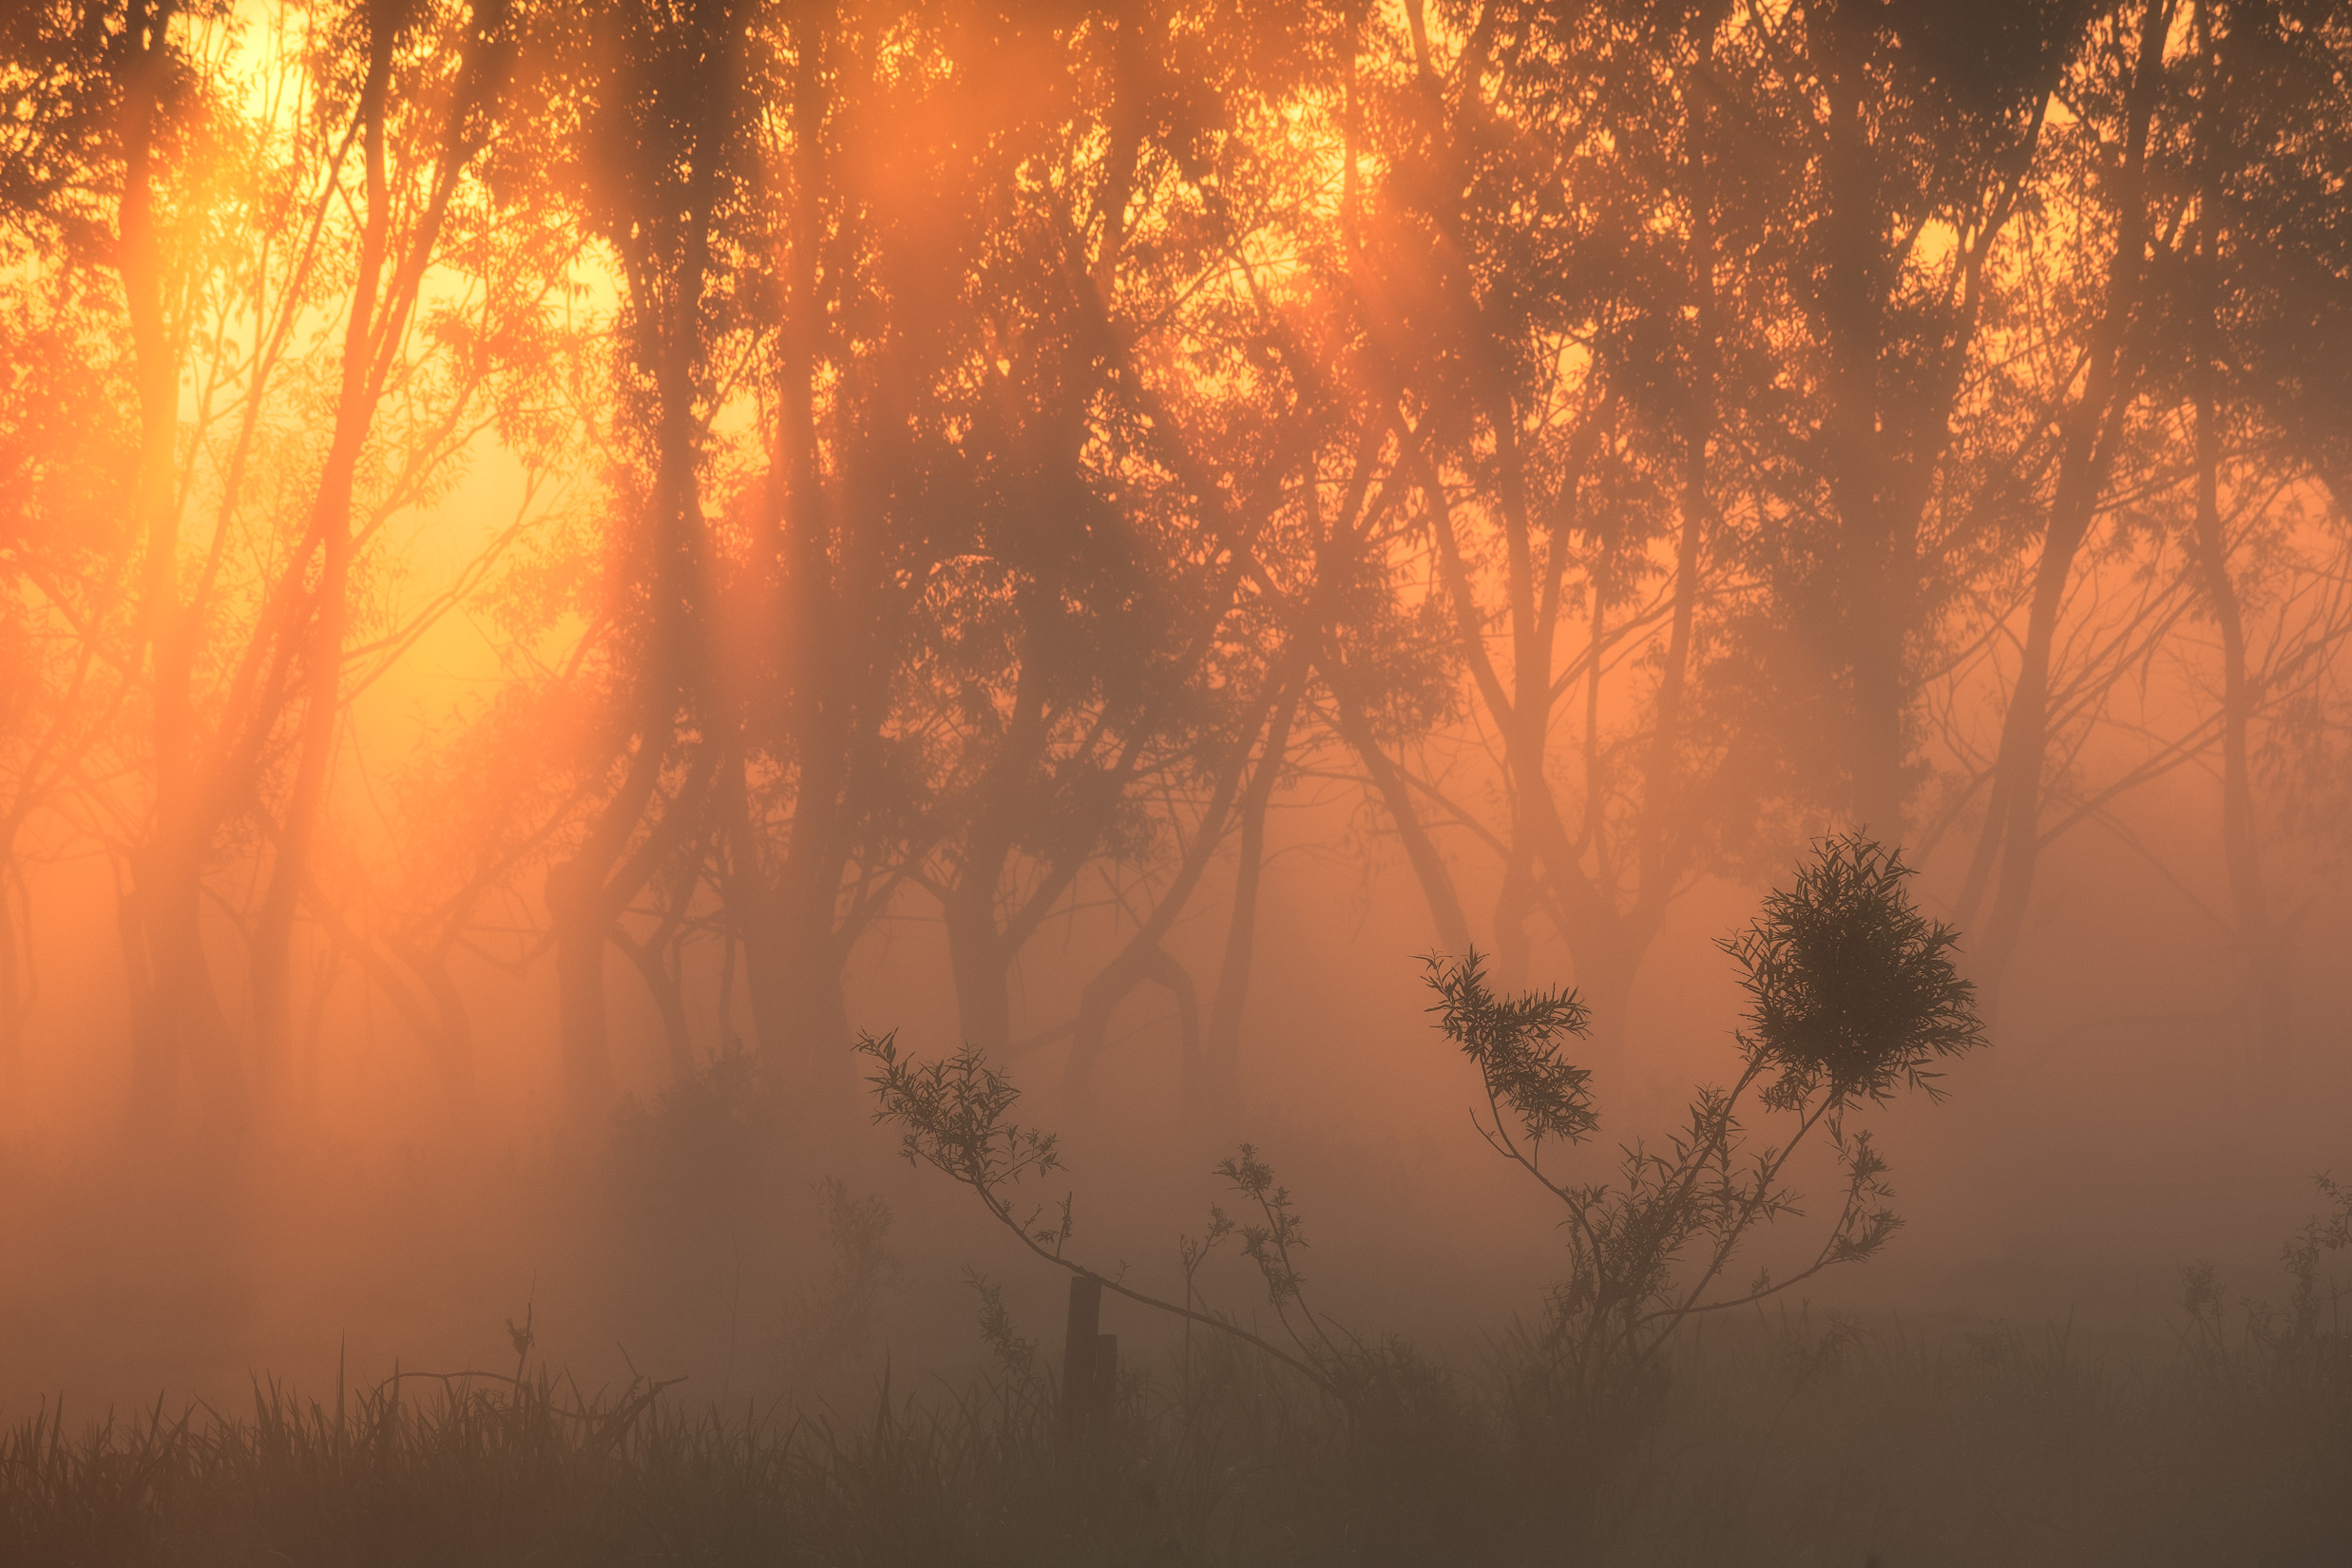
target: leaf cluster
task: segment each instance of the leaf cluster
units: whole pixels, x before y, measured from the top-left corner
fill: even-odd
[[[1932,1061],[1956,1058],[1984,1043],[1984,1026],[1975,1008],[1974,984],[1960,975],[1954,961],[1959,933],[1922,914],[1910,901],[1903,883],[1914,873],[1898,851],[1856,833],[1824,838],[1789,890],[1771,892],[1749,929],[1717,942],[1743,968],[1742,985],[1752,998],[1743,1045],[1780,1075],[1766,1100],[1777,1109],[1802,1104],[1819,1088],[1841,1105],[1862,1098],[1884,1102],[1900,1084],[1941,1098]]]
[[[862,1033],[853,1049],[872,1060],[879,1069],[869,1078],[879,1101],[874,1119],[901,1125],[901,1155],[910,1164],[927,1164],[972,1187],[995,1204],[1000,1191],[1030,1175],[1046,1175],[1062,1167],[1055,1134],[1023,1126],[1009,1119],[1021,1091],[975,1047],[967,1046],[951,1056],[921,1064],[899,1055],[893,1031],[880,1037]]]
[[[1069,1256],[1074,1195],[1062,1198],[1058,1225],[1036,1228],[1036,1212],[1015,1214],[1007,1189],[1030,1176],[1062,1169],[1054,1134],[1023,1126],[1013,1119],[1021,1091],[976,1048],[967,1046],[951,1057],[920,1064],[900,1057],[893,1035],[862,1035],[854,1048],[879,1066],[868,1079],[878,1099],[875,1119],[901,1126],[903,1157],[912,1164],[927,1164],[973,1190],[992,1215],[1038,1256],[1139,1305],[1215,1330],[1292,1368],[1326,1394],[1350,1404],[1361,1346],[1307,1304],[1294,1252],[1307,1243],[1290,1195],[1249,1143],[1215,1169],[1257,1212],[1258,1219],[1238,1222],[1214,1204],[1205,1236],[1178,1238],[1186,1298],[1180,1304],[1154,1296],[1123,1282],[1124,1270],[1102,1273]],[[1195,1308],[1196,1273],[1213,1250],[1234,1233],[1267,1285],[1269,1299],[1292,1348],[1287,1349],[1223,1314]],[[1019,1348],[991,1287],[976,1282],[984,1302],[983,1332],[1009,1374],[1026,1375],[1029,1352]]]
[[[1494,996],[1485,986],[1484,959],[1474,949],[1457,962],[1434,955],[1426,959],[1427,982],[1439,1000],[1428,1010],[1437,1015],[1440,1030],[1479,1068],[1492,1100],[1510,1107],[1533,1143],[1550,1138],[1575,1142],[1596,1129],[1598,1120],[1591,1101],[1590,1072],[1562,1059],[1563,1037],[1581,1038],[1589,1027],[1590,1012],[1573,990],[1557,988],[1505,1000]]]
[[[1531,1388],[1564,1410],[1637,1412],[1655,1392],[1665,1348],[1691,1316],[1763,1301],[1828,1268],[1875,1256],[1902,1223],[1888,1204],[1887,1163],[1866,1130],[1846,1130],[1842,1117],[1857,1099],[1887,1100],[1901,1083],[1936,1093],[1930,1063],[1983,1042],[1971,989],[1951,964],[1954,932],[1921,916],[1903,890],[1909,871],[1897,853],[1858,834],[1822,840],[1789,890],[1771,893],[1750,930],[1720,945],[1742,964],[1752,999],[1741,1074],[1729,1088],[1699,1084],[1683,1125],[1659,1143],[1628,1143],[1610,1180],[1572,1181],[1541,1165],[1542,1138],[1576,1142],[1598,1124],[1586,1072],[1562,1060],[1562,1037],[1581,1034],[1588,1015],[1572,994],[1556,989],[1505,1000],[1488,990],[1479,955],[1428,963],[1440,1028],[1480,1069],[1488,1105],[1474,1120],[1492,1148],[1522,1168],[1563,1206],[1568,1274],[1548,1295],[1540,1328],[1520,1340]],[[1832,1145],[1844,1187],[1826,1231],[1810,1255],[1781,1276],[1760,1269],[1745,1289],[1724,1287],[1736,1254],[1762,1229],[1803,1214],[1802,1197],[1786,1180],[1791,1157],[1818,1133]],[[1749,1092],[1795,1123],[1769,1144],[1752,1143],[1740,1108]]]

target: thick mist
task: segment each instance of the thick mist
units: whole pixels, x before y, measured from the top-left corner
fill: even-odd
[[[122,1137],[123,1009],[105,947],[107,890],[84,869],[56,868],[40,882],[42,989],[10,1147],[10,1400],[89,1407],[187,1395],[233,1398],[255,1373],[311,1383],[408,1367],[503,1367],[508,1320],[532,1310],[542,1354],[596,1378],[687,1374],[694,1396],[855,1398],[881,1366],[951,1370],[980,1355],[966,1269],[996,1274],[1030,1334],[1056,1329],[1061,1282],[1010,1247],[960,1188],[895,1160],[896,1139],[853,1083],[827,1126],[759,1104],[676,1103],[659,1021],[632,973],[609,976],[618,1064],[633,1111],[584,1130],[548,1113],[557,1053],[543,973],[469,976],[468,996],[487,1042],[483,1124],[455,1131],[411,1041],[356,996],[322,1010],[316,1121],[247,1148],[143,1149]],[[2067,1318],[2130,1344],[2161,1345],[2176,1313],[2181,1264],[2209,1258],[2249,1292],[2272,1287],[2280,1240],[2315,1206],[2309,1176],[2339,1164],[2346,1001],[2338,975],[2310,965],[2286,1048],[2266,1054],[2247,1039],[2231,966],[2196,910],[2140,857],[2085,838],[2058,857],[1985,1050],[1952,1070],[1948,1101],[1874,1112],[1905,1224],[1884,1258],[1807,1286],[1808,1302],[1958,1325]],[[1224,1128],[1183,1125],[1176,1008],[1152,997],[1121,1008],[1089,1096],[1074,1101],[1053,1042],[1011,1054],[1027,1119],[1062,1134],[1070,1170],[1035,1192],[1047,1204],[1077,1192],[1077,1252],[1161,1284],[1223,1192],[1210,1168],[1246,1138],[1272,1160],[1310,1218],[1310,1275],[1344,1316],[1472,1354],[1479,1333],[1530,1311],[1559,1263],[1552,1222],[1469,1129],[1477,1079],[1431,1028],[1421,958],[1436,947],[1405,873],[1377,843],[1345,853],[1348,804],[1324,800],[1281,818],[1264,895],[1263,975],[1246,1022],[1242,1112]],[[1603,1142],[1666,1133],[1694,1082],[1727,1078],[1744,1000],[1715,942],[1753,915],[1755,889],[1717,880],[1687,896],[1644,968],[1617,1037],[1591,1050]],[[892,1279],[847,1351],[813,1367],[793,1346],[794,1313],[835,1268],[820,1184],[829,1176],[889,1204]],[[953,1051],[956,1013],[935,927],[910,914],[851,968],[852,1020],[925,1057]],[[1077,940],[1024,966],[1022,982],[1045,1020],[1094,970]],[[2151,804],[2151,835],[2208,806],[2188,788]],[[717,999],[704,990],[691,1018],[704,1060],[718,1052]],[[2304,938],[2316,953],[2343,939],[2342,913],[2323,906]],[[1263,1291],[1245,1270],[1215,1281],[1236,1310],[1259,1305]],[[1572,984],[1572,963],[1537,944],[1530,981]],[[1119,1328],[1147,1342],[1167,1332],[1132,1310]],[[1222,934],[1203,927],[1170,941],[1183,957]],[[1803,1250],[1800,1233],[1758,1255]]]
[[[1728,1520],[1806,1455],[1909,1452],[2015,1399],[2022,1453],[2105,1420],[2104,1477],[2155,1474],[2127,1444],[2260,1430],[2323,1472],[2342,1388],[2352,1053],[2352,392],[2351,22],[2298,4],[1619,6],[444,0],[180,6],[44,0],[0,20],[0,1475],[61,1477],[57,1431],[122,1410],[209,1412],[176,1437],[262,1455],[297,1396],[340,1464],[348,1414],[478,1455],[540,1420],[564,1463],[665,1489],[672,1437],[777,1473],[728,1495],[838,1499],[857,1460],[924,1430],[948,1538],[1030,1485],[1073,1542],[1123,1507],[1205,1562],[1214,1534],[1355,1542],[1391,1497],[1479,1507],[1518,1561],[1552,1476],[1575,1531],[1712,1486]],[[1073,1282],[1103,1290],[1122,1373],[1079,1409],[1091,1330],[1063,1324]],[[1215,1465],[1225,1422],[1303,1497],[1233,1504]],[[859,1431],[822,1463],[759,1433]],[[2066,1495],[2119,1517],[2153,1517],[2094,1478]],[[2261,1490],[2186,1459],[2234,1507]]]

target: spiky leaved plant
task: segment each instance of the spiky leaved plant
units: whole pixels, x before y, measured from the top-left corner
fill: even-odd
[[[949,1058],[921,1063],[900,1055],[893,1034],[861,1037],[854,1048],[876,1064],[868,1080],[878,1098],[875,1119],[899,1128],[903,1158],[939,1171],[972,1191],[989,1214],[1037,1257],[1120,1296],[1243,1343],[1301,1374],[1321,1391],[1352,1406],[1356,1342],[1308,1303],[1297,1263],[1306,1240],[1289,1194],[1250,1143],[1215,1170],[1255,1212],[1256,1218],[1234,1219],[1214,1205],[1205,1237],[1179,1241],[1186,1298],[1179,1304],[1137,1289],[1115,1272],[1101,1272],[1071,1254],[1074,1199],[1065,1195],[1055,1220],[1045,1224],[1046,1205],[1023,1200],[1019,1191],[1025,1178],[1047,1176],[1063,1169],[1056,1134],[1023,1124],[1015,1118],[1021,1094],[1008,1076],[970,1045]],[[1259,1335],[1232,1317],[1197,1307],[1196,1272],[1210,1251],[1234,1234],[1262,1277],[1289,1347]]]
[[[1699,1086],[1683,1125],[1661,1144],[1622,1145],[1613,1179],[1593,1180],[1561,1170],[1560,1147],[1583,1143],[1598,1127],[1587,1071],[1567,1061],[1567,1042],[1585,1034],[1589,1014],[1572,992],[1555,990],[1503,1000],[1489,990],[1480,955],[1429,961],[1439,1027],[1479,1069],[1486,1101],[1473,1116],[1486,1140],[1560,1202],[1570,1264],[1525,1345],[1539,1409],[1588,1421],[1597,1411],[1620,1416],[1661,1386],[1665,1348],[1692,1316],[1757,1303],[1835,1266],[1875,1255],[1902,1222],[1887,1205],[1886,1164],[1866,1131],[1846,1131],[1845,1115],[1862,1100],[1884,1102],[1905,1087],[1941,1098],[1938,1064],[1984,1043],[1971,986],[1953,963],[1957,933],[1916,909],[1903,885],[1912,873],[1896,851],[1858,834],[1822,839],[1789,889],[1771,893],[1750,927],[1718,943],[1740,966],[1751,1004],[1736,1038],[1741,1067],[1730,1087]],[[1736,1254],[1760,1228],[1800,1211],[1785,1176],[1797,1151],[1823,1137],[1842,1165],[1844,1193],[1816,1251],[1780,1277],[1761,1269],[1744,1288],[1723,1285]],[[1740,1118],[1751,1100],[1782,1119],[1776,1142],[1755,1142]]]

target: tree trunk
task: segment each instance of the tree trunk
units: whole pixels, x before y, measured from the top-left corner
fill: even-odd
[[[1882,205],[1876,160],[1868,140],[1866,104],[1871,88],[1864,62],[1865,19],[1848,19],[1842,7],[1827,18],[1822,44],[1828,113],[1824,228],[1828,253],[1823,311],[1830,359],[1829,409],[1825,430],[1841,533],[1837,545],[1845,635],[1839,653],[1848,684],[1847,806],[1854,823],[1891,844],[1903,834],[1905,698],[1904,563],[1897,561],[1879,382],[1884,333],[1881,303],[1888,268],[1877,219]]]
[[[2143,292],[2147,225],[2144,169],[2170,13],[2170,0],[2148,0],[2127,114],[2126,165],[2118,186],[2118,239],[2086,382],[2062,455],[2016,682],[2013,688],[1997,761],[1994,803],[1958,913],[1962,926],[1973,923],[1976,905],[1998,854],[1998,886],[1980,941],[1974,947],[1978,982],[1990,1012],[2018,945],[2036,876],[2041,846],[2042,773],[2047,754],[2051,662],[2056,623],[2071,569],[2098,508],[2136,378],[2129,361],[2132,320]]]
[[[1113,1011],[1138,985],[1155,979],[1180,997],[1195,1015],[1187,1035],[1188,1064],[1200,1056],[1197,1006],[1190,978],[1161,948],[1161,942],[1188,904],[1223,839],[1242,777],[1267,709],[1253,713],[1245,730],[1232,740],[1218,768],[1212,796],[1174,877],[1136,933],[1083,988],[1064,1073],[1065,1104],[1082,1110],[1091,1091],[1092,1075],[1105,1043]],[[1289,723],[1286,704],[1295,705],[1295,689],[1273,701],[1283,728]],[[1282,671],[1295,671],[1298,662],[1288,653],[1276,663]],[[1194,1098],[1204,1105],[1213,1097],[1203,1088]],[[1188,1081],[1201,1068],[1187,1065]],[[1172,966],[1179,971],[1176,978],[1168,976]]]
[[[24,1068],[23,1033],[29,1008],[29,966],[23,962],[26,947],[17,917],[17,898],[20,885],[14,872],[12,853],[0,859],[0,1094],[5,1094],[11,1118],[23,1103]]]
[[[759,1053],[808,1119],[826,1120],[847,1102],[852,1084],[838,911],[850,861],[848,823],[852,745],[859,719],[850,694],[867,629],[847,624],[842,589],[880,528],[845,529],[823,467],[819,434],[819,376],[828,317],[820,284],[832,18],[821,7],[791,19],[794,61],[790,102],[794,182],[776,388],[776,415],[764,499],[774,621],[751,634],[778,636],[783,645],[780,708],[787,736],[782,750],[795,773],[788,837],[772,874],[749,810],[753,750],[747,745],[729,779],[732,870],[725,893],[743,946],[745,983]],[[748,719],[759,712],[762,694],[746,691],[739,706]]]
[[[575,1125],[594,1125],[611,1109],[616,1092],[608,1031],[603,956],[611,926],[596,866],[576,858],[549,868],[545,893],[554,934],[561,1064],[567,1106]]]
[[[471,1131],[480,1117],[474,1044],[469,1013],[463,993],[449,971],[449,939],[445,938],[439,945],[422,951],[396,938],[386,945],[411,973],[432,1004],[430,1013],[417,1000],[410,986],[386,974],[382,985],[404,1016],[440,1080],[451,1125],[461,1136]],[[351,946],[368,967],[375,967],[364,944],[354,937]]]
[[[193,629],[181,601],[176,468],[179,366],[164,308],[165,290],[152,184],[172,9],[132,1],[123,29],[129,46],[122,81],[124,169],[118,258],[132,336],[142,433],[133,505],[145,536],[140,629],[152,660],[151,731],[155,797],[146,843],[135,856],[126,927],[134,1022],[130,1119],[135,1131],[150,1138],[165,1129],[176,1107],[181,1071],[192,1068],[216,1128],[239,1129],[244,1119],[243,1084],[201,942],[201,887],[213,800],[198,777],[193,705]]]
[[[2196,535],[2198,561],[2222,640],[2224,675],[2222,751],[2223,775],[2222,844],[2231,895],[2235,957],[2254,1002],[2253,1038],[2266,1062],[2274,1066],[2286,1046],[2292,1012],[2292,951],[2285,934],[2276,929],[2270,914],[2252,797],[2248,735],[2254,704],[2241,604],[2228,565],[2228,550],[2218,505],[2219,439],[2209,361],[2202,369],[2195,405],[2197,458]]]
[[[1225,947],[1200,1053],[1204,1080],[1200,1109],[1207,1124],[1229,1128],[1236,1122],[1241,1109],[1240,1032],[1253,967],[1256,921],[1265,857],[1266,823],[1271,798],[1286,761],[1291,730],[1303,694],[1304,674],[1285,694],[1271,723],[1257,766],[1243,799],[1234,891]]]
[[[996,919],[996,890],[1004,861],[1000,855],[976,866],[967,861],[944,906],[952,977],[963,1042],[1000,1061],[1011,1040],[1011,1009],[1006,979],[1009,961]]]
[[[366,189],[366,210],[356,280],[351,292],[333,437],[318,485],[309,532],[321,552],[318,580],[309,598],[303,724],[296,774],[277,836],[272,871],[253,938],[250,971],[257,1072],[263,1096],[282,1101],[287,1089],[292,1048],[292,933],[303,889],[310,877],[310,848],[323,803],[338,726],[352,538],[351,516],[357,463],[373,413],[374,318],[387,248],[388,212],[385,122],[395,29],[380,8],[368,8],[369,65],[360,98]]]
[[[745,981],[758,1049],[774,1070],[779,1072],[793,1100],[815,1119],[847,1103],[851,1084],[850,1046],[852,1033],[841,976],[841,957],[831,921],[817,922],[802,902],[774,889],[747,889],[730,896],[743,946]]]
[[[1032,787],[1048,736],[1044,698],[1036,674],[1037,660],[1024,656],[1017,679],[1010,717],[994,755],[975,789],[973,815],[966,833],[964,858],[942,901],[952,977],[965,1042],[999,1059],[1011,1042],[1011,1005],[1008,991],[1009,968],[1021,946],[999,924],[999,907],[1004,880],[1013,856],[1023,794]]]
[[[566,1102],[574,1123],[591,1126],[610,1111],[616,1092],[609,1041],[603,959],[612,926],[637,889],[624,883],[609,888],[606,882],[652,798],[668,736],[650,733],[641,736],[629,771],[573,858],[548,867],[545,894],[555,940],[559,1039]]]
[[[1472,945],[1470,928],[1447,865],[1427,832],[1411,797],[1408,782],[1382,747],[1364,710],[1353,698],[1346,667],[1333,660],[1323,671],[1333,692],[1335,717],[1341,735],[1364,765],[1405,851],[1407,861],[1425,900],[1441,948],[1453,955],[1467,954]]]
[[[2209,298],[2202,316],[2193,397],[2197,466],[2195,506],[2196,554],[2222,641],[2224,681],[2222,748],[2223,778],[2222,844],[2231,895],[2235,958],[2254,1003],[2253,1040],[2266,1065],[2275,1070],[2285,1052],[2292,1024],[2293,934],[2277,929],[2270,912],[2253,801],[2248,736],[2257,694],[2249,674],[2242,603],[2229,567],[2229,549],[2217,498],[2221,448],[2214,385],[2217,349],[2211,302],[2212,239],[2209,220],[2200,242]]]
[[[611,928],[612,940],[632,962],[654,1003],[661,1028],[672,1083],[684,1083],[692,1080],[697,1066],[680,976],[673,968],[675,923],[667,922],[644,942],[631,937],[618,922]]]

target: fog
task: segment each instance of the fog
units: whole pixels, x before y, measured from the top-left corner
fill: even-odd
[[[994,1273],[1033,1336],[1057,1327],[1061,1283],[1005,1241],[962,1188],[904,1163],[862,1092],[831,1100],[832,1124],[741,1128],[739,1148],[668,1150],[655,1168],[618,1157],[610,1126],[572,1126],[552,1105],[559,1053],[545,966],[467,978],[484,1053],[481,1126],[453,1132],[430,1068],[398,1023],[354,986],[321,1012],[316,1106],[306,1122],[244,1149],[126,1139],[127,1021],[103,870],[67,861],[30,878],[39,988],[9,1142],[6,1401],[89,1409],[194,1397],[232,1403],[257,1375],[315,1386],[408,1368],[507,1367],[509,1321],[531,1310],[542,1353],[590,1381],[684,1375],[694,1396],[857,1400],[887,1359],[906,1372],[957,1372],[979,1358],[966,1269]],[[2129,1345],[2162,1346],[2178,1312],[2180,1265],[2206,1258],[2251,1292],[2273,1287],[2280,1242],[2315,1206],[2309,1176],[2341,1165],[2348,1060],[2342,899],[2321,892],[2304,927],[2294,1033],[2279,1051],[2250,1042],[2230,958],[2181,889],[2131,851],[2081,834],[2055,855],[1985,1050],[1952,1070],[1945,1104],[1907,1103],[1870,1116],[1890,1153],[1903,1229],[1884,1257],[1806,1287],[1808,1302],[1952,1326],[2067,1319]],[[1219,1129],[1182,1125],[1176,1010],[1156,997],[1122,1006],[1091,1097],[1074,1105],[1053,1042],[1011,1055],[1027,1119],[1062,1134],[1071,1169],[1036,1196],[1077,1191],[1080,1255],[1163,1286],[1222,1188],[1210,1168],[1244,1138],[1271,1157],[1310,1218],[1310,1277],[1344,1317],[1474,1357],[1479,1335],[1531,1310],[1559,1265],[1552,1219],[1470,1130],[1477,1077],[1430,1027],[1422,959],[1437,947],[1424,906],[1393,851],[1356,831],[1354,803],[1329,790],[1283,813],[1269,863],[1239,1116]],[[1728,1078],[1744,999],[1715,940],[1753,915],[1757,888],[1712,878],[1680,900],[1634,991],[1621,1037],[1592,1053],[1605,1142],[1665,1132],[1695,1081]],[[787,1319],[832,1268],[818,1184],[830,1175],[889,1202],[898,1275],[851,1368],[797,1362]],[[938,928],[911,910],[852,961],[848,990],[854,1025],[939,1056],[960,1043]],[[660,1024],[632,971],[607,974],[623,1092],[657,1106],[669,1087]],[[1023,963],[1024,1020],[1058,1021],[1102,955],[1080,931]],[[2137,801],[2143,836],[2189,840],[2214,809],[2204,779]],[[1178,928],[1170,949],[1206,966],[1224,933],[1207,919]],[[706,975],[690,1012],[703,1054],[717,1050],[716,977]],[[1538,942],[1530,982],[1574,984],[1574,963]],[[1235,1310],[1258,1308],[1263,1288],[1238,1268],[1217,1282]],[[2183,855],[2165,870],[2209,893],[2221,869]],[[1929,908],[1952,879],[1931,862],[1920,880]],[[1119,1327],[1145,1341],[1169,1331],[1132,1312]],[[425,713],[436,672],[410,676]]]
[[[2352,1059],[2352,255],[2340,216],[2352,143],[2347,20],[2299,5],[1696,6],[579,3],[55,4],[0,23],[0,1424],[185,1409],[230,1434],[258,1389],[333,1401],[431,1380],[446,1412],[576,1422],[591,1467],[655,1405],[781,1421],[999,1406],[1059,1488],[1110,1449],[1189,1498],[1200,1339],[1264,1357],[1256,1398],[1314,1401],[1339,1512],[1478,1447],[1623,1480],[1635,1450],[1697,1486],[1668,1431],[1860,1442],[1875,1386],[1927,1389],[1899,1426],[2039,1332],[2068,1390],[2114,1372],[2150,1404],[2342,1385]],[[1087,1340],[1064,1303],[1100,1287],[1122,1370],[1081,1410]]]

